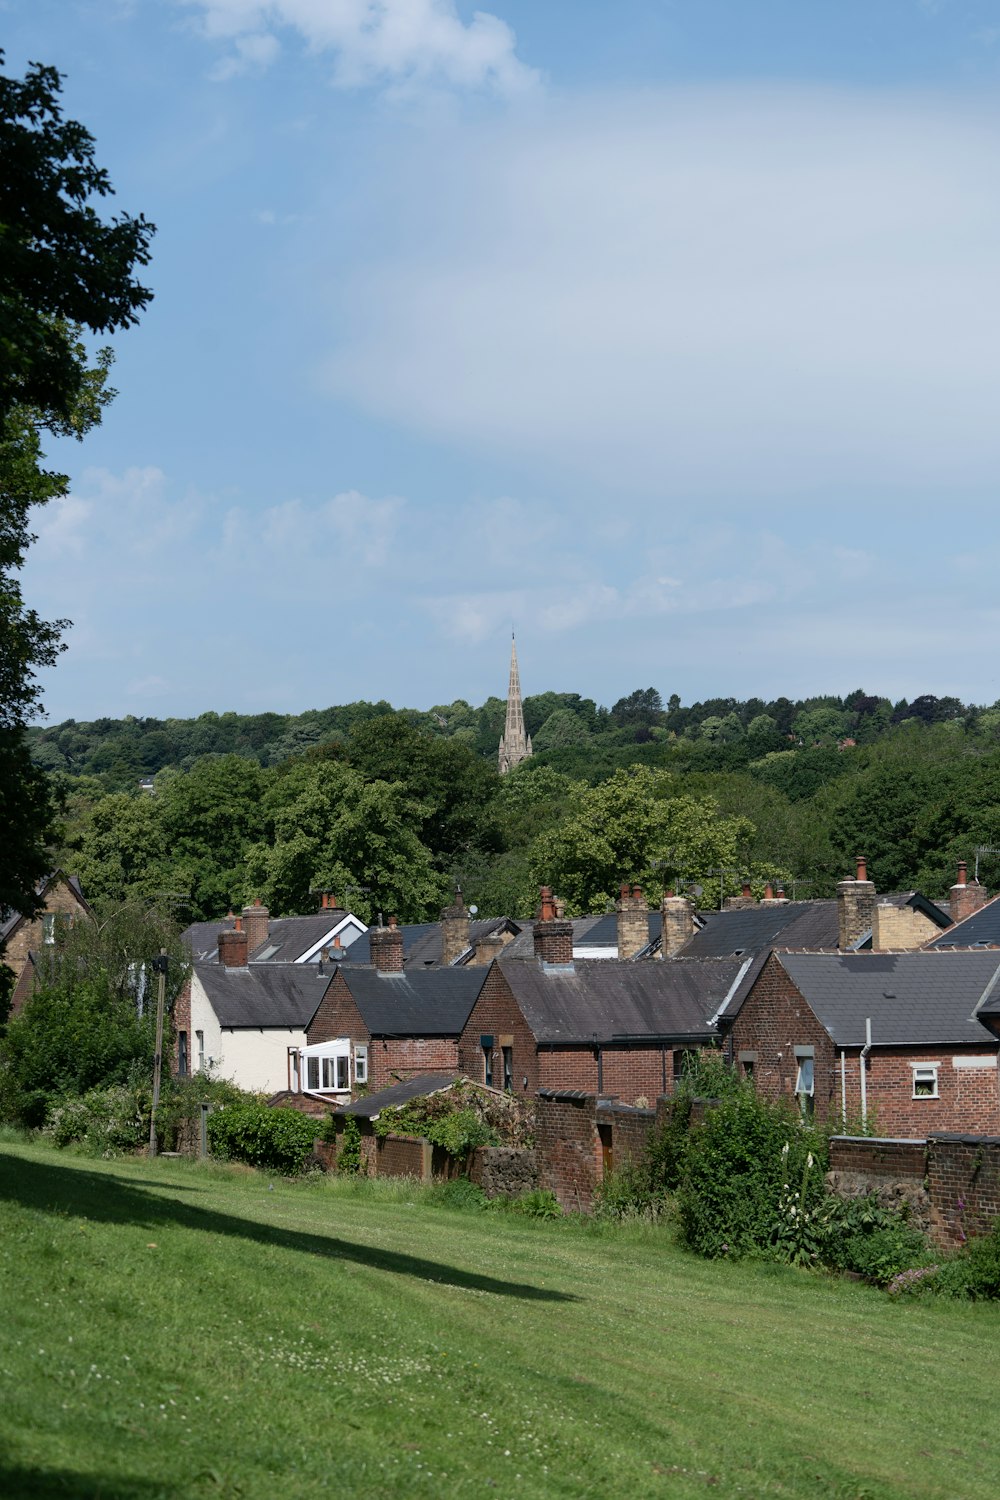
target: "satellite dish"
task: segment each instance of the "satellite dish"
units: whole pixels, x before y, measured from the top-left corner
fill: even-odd
[[[478,905],[472,905],[469,907],[470,915],[475,916],[478,914]]]
[[[691,889],[694,896],[699,897],[703,894],[704,889],[703,886],[695,884]]]

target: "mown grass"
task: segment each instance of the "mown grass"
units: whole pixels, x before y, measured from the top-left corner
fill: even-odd
[[[994,1500],[1000,1468],[1000,1439],[990,1409],[1000,1373],[1000,1309],[938,1302],[895,1303],[870,1288],[775,1267],[705,1263],[676,1249],[662,1230],[543,1222],[434,1207],[408,1184],[288,1183],[237,1169],[182,1162],[97,1162],[10,1140],[0,1146],[0,1495],[137,1500],[351,1495],[352,1500],[417,1496],[694,1496],[939,1497]]]

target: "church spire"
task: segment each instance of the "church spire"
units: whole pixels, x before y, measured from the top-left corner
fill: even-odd
[[[499,748],[498,761],[499,773],[504,774],[533,753],[530,737],[526,734],[524,720],[515,640],[512,632],[512,646],[505,726]]]

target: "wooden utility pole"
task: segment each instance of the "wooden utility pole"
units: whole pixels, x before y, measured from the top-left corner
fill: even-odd
[[[165,998],[165,983],[168,965],[167,950],[162,948],[159,954],[152,962],[152,968],[157,976],[157,1005],[155,1050],[149,1150],[149,1155],[154,1158],[157,1152],[156,1119],[159,1102],[161,1080]]]

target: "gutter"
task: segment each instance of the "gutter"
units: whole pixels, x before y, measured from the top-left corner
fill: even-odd
[[[866,1019],[866,1042],[860,1053],[859,1061],[861,1102],[862,1128],[867,1128],[867,1091],[866,1074],[867,1058],[872,1048],[871,1019],[870,1017]]]

